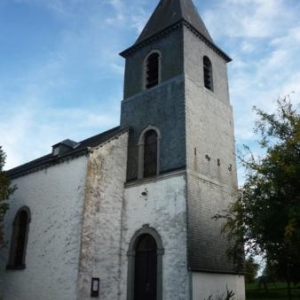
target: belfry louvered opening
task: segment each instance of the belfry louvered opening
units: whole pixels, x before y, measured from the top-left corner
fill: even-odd
[[[147,57],[145,69],[146,67],[145,78],[145,88],[148,89],[157,85],[158,85],[159,81],[159,69],[160,61],[159,63],[160,56],[158,52],[155,52],[151,54]]]
[[[213,78],[212,65],[210,59],[206,56],[204,56],[203,59],[203,68],[204,82],[204,86],[208,89],[212,91],[213,91]]]

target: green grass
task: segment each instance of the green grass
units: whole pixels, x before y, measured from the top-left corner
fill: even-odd
[[[267,294],[262,284],[260,287],[258,283],[248,284],[246,286],[246,299],[249,300],[255,299],[256,300],[267,300],[271,299],[282,300],[287,300],[288,298],[288,292],[286,283],[283,283],[280,282],[276,283],[269,283],[268,286],[268,292]],[[300,287],[299,285],[295,286],[292,285],[292,290],[293,300],[300,300]]]

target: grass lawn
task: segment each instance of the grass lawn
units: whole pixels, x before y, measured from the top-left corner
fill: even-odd
[[[268,292],[267,294],[262,284],[259,288],[259,283],[247,284],[246,287],[246,299],[249,300],[255,299],[258,300],[266,300],[270,299],[283,300],[287,300],[288,296],[287,285],[284,283],[277,282],[279,283],[269,283],[268,286]],[[292,284],[292,290],[293,300],[300,300],[300,285],[294,286]]]

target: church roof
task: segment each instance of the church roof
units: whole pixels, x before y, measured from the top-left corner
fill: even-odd
[[[204,23],[198,13],[196,8],[191,0],[161,0],[149,20],[136,42],[135,45],[140,43],[144,41],[150,37],[178,23],[178,22],[185,21],[191,25],[194,29],[210,42],[213,43],[213,41]]]
[[[179,24],[183,24],[189,28],[210,47],[220,55],[229,63],[232,59],[218,47],[213,41],[192,0],[160,0],[160,1],[156,8],[134,45],[125,50],[120,53],[121,56],[125,57],[136,50],[141,46],[147,43],[153,38],[163,34],[169,30],[176,27]]]
[[[62,162],[66,159],[70,158],[77,157],[84,155],[89,152],[89,148],[98,146],[119,135],[128,130],[129,129],[122,129],[118,126],[102,133],[81,141],[77,143],[68,139],[61,142],[55,145],[58,145],[62,143],[69,146],[70,150],[61,154],[63,155],[56,156],[51,153],[17,167],[9,170],[5,173],[11,178],[15,178],[56,164]]]

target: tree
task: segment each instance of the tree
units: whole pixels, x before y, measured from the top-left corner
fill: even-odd
[[[238,267],[242,267],[240,245],[244,243],[246,254],[254,256],[259,255],[263,256],[276,272],[277,276],[288,283],[289,289],[289,296],[291,300],[290,283],[296,283],[300,281],[300,172],[300,120],[299,109],[295,109],[287,97],[277,101],[278,106],[275,114],[270,114],[254,107],[259,118],[255,127],[255,132],[260,134],[260,145],[265,152],[264,157],[255,157],[247,146],[248,156],[240,155],[239,157],[246,170],[245,182],[239,193],[238,200],[230,205],[224,213],[216,215],[215,219],[225,218],[223,229],[231,243],[228,253]]]
[[[3,168],[5,163],[5,159],[6,157],[4,151],[3,152],[1,145],[0,147],[0,248],[3,247],[4,243],[3,228],[3,224],[2,224],[5,214],[9,207],[8,203],[8,199],[15,189],[15,187],[11,185],[9,178],[7,177],[3,171]]]

